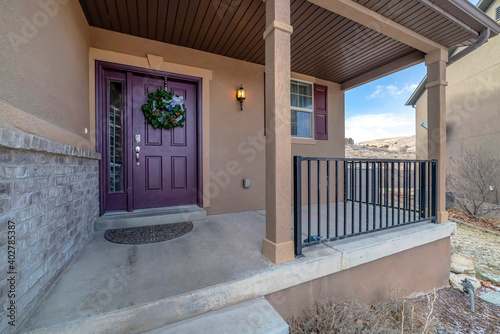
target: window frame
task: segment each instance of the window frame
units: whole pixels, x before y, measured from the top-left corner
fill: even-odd
[[[295,78],[290,78],[290,111],[291,115],[293,111],[307,112],[310,113],[311,117],[310,136],[308,137],[294,135],[290,132],[292,138],[296,138],[314,140],[315,136],[314,111],[315,113],[314,104],[314,83],[309,81],[297,79]],[[292,81],[294,81],[304,83],[311,85],[311,109],[298,107],[295,107],[291,105],[291,94],[292,96],[291,85]],[[291,127],[290,130],[291,132]]]

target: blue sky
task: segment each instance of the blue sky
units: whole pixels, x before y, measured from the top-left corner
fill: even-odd
[[[356,143],[369,140],[415,135],[415,112],[413,107],[404,105],[414,90],[420,82],[426,73],[426,66],[422,63],[351,90],[345,92],[346,137],[353,138]]]
[[[412,67],[377,80],[348,91],[345,94],[345,115],[346,119],[345,128],[347,138],[353,138],[356,143],[369,140],[415,135],[415,112],[413,107],[404,105],[416,87],[420,82],[426,73],[426,66],[422,63]],[[469,0],[470,3],[476,4],[478,0]]]

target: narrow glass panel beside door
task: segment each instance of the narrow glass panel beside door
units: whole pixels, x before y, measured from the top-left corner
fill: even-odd
[[[123,116],[122,112],[123,108],[123,86],[121,82],[115,82],[111,81],[109,84],[109,169],[110,185],[109,192],[112,193],[123,192],[124,185],[123,178],[123,131],[122,122]]]

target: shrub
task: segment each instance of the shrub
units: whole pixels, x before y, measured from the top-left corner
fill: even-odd
[[[456,205],[472,217],[480,217],[500,210],[500,205],[498,205],[498,192],[495,187],[500,179],[500,162],[499,160],[488,157],[482,148],[467,149],[462,147],[458,156],[454,157],[450,157],[450,164],[447,179],[447,185],[449,193],[452,197]]]
[[[364,304],[356,300],[338,300],[318,301],[312,306],[308,310],[303,318],[293,318],[287,319],[290,329],[290,334],[308,333],[327,334],[340,334],[361,333],[365,334],[378,333],[410,334],[411,333],[433,333],[436,329],[434,323],[433,306],[437,297],[436,292],[428,298],[428,310],[426,315],[416,313],[414,307],[403,300],[394,300],[372,304]]]

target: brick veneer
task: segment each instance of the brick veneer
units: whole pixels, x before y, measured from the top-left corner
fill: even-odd
[[[0,128],[0,246],[2,254],[0,268],[0,303],[3,312],[7,309],[9,300],[7,296],[8,289],[6,277],[8,271],[7,262],[7,224],[10,219],[16,224],[16,263],[17,279],[16,286],[17,326],[25,318],[37,303],[50,283],[74,254],[78,252],[86,241],[93,233],[93,226],[98,214],[98,164],[100,157],[98,153],[44,139],[36,136]],[[0,333],[13,328],[7,324],[7,318],[3,316],[0,320]]]

